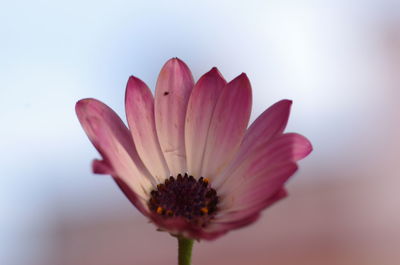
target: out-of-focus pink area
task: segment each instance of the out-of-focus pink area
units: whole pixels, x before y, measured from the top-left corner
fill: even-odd
[[[118,0],[108,3],[89,1],[11,1],[0,9],[0,81],[0,146],[2,151],[0,157],[0,265],[85,265],[176,264],[176,241],[167,234],[156,231],[129,203],[109,177],[93,175],[90,171],[90,161],[99,156],[87,139],[75,116],[74,105],[79,98],[94,97],[107,103],[124,117],[123,102],[125,84],[130,75],[136,74],[153,87],[160,68],[168,58],[178,56],[190,66],[196,79],[215,65],[229,80],[244,71],[252,82],[254,99],[252,120],[270,105],[282,98],[291,98],[294,102],[288,130],[302,133],[312,141],[315,151],[300,164],[300,169],[288,186],[290,196],[266,211],[258,222],[247,228],[232,232],[214,242],[201,242],[195,245],[193,264],[344,265],[400,265],[400,103],[400,2],[387,0],[322,1],[317,4],[309,1],[204,1],[200,3],[173,1],[150,3]]]

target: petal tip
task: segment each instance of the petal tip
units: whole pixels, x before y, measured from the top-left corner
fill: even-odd
[[[86,99],[81,99],[76,102],[75,107],[77,108],[81,106],[86,104],[88,102],[89,98],[84,98]]]
[[[213,67],[212,69],[205,74],[204,73],[203,77],[216,79],[218,80],[222,80],[226,85],[226,82],[220,71],[219,71],[217,67]]]
[[[132,75],[128,79],[126,87],[126,93],[129,90],[137,89],[141,87],[146,86],[146,84],[140,79]]]
[[[305,136],[301,136],[303,137],[303,141],[306,148],[307,156],[313,149],[313,147],[310,141],[311,140],[308,140]]]
[[[284,99],[279,102],[282,104],[284,104],[290,106],[293,104],[293,100],[289,99]]]
[[[289,99],[285,99],[281,100],[272,106],[276,106],[279,109],[284,112],[287,112],[287,120],[289,117],[288,118],[290,111],[293,104],[293,101]],[[285,126],[286,128],[286,123]]]
[[[131,75],[128,80],[128,84],[132,82],[136,82],[141,81],[140,79],[135,76]]]
[[[76,102],[75,107],[75,111],[78,116],[85,108],[93,102],[95,102],[98,100],[91,98],[85,98]]]
[[[306,156],[310,154],[314,149],[313,146],[309,140],[307,138],[308,144],[308,154],[307,152]]]
[[[178,76],[184,79],[188,82],[193,84],[194,85],[193,77],[191,72],[189,68],[186,63],[176,57],[170,59],[165,63],[160,72],[159,79],[167,78],[169,76]]]
[[[251,88],[250,81],[247,75],[244,72],[242,73],[231,81],[230,83],[238,83],[242,86],[244,86],[250,88]]]
[[[299,160],[303,159],[309,155],[313,150],[313,147],[311,143],[307,138],[302,135],[298,134],[296,134],[297,138],[297,140],[300,144],[299,148],[296,150],[295,159],[295,160]]]
[[[217,67],[212,67],[211,70],[206,74],[211,74],[221,76],[222,77],[221,73],[220,72]]]
[[[82,100],[78,100],[75,104],[75,110],[77,113],[78,109],[82,106],[83,103],[84,105],[84,99],[80,99]]]
[[[247,74],[243,72],[237,77],[241,79],[245,79],[249,80]]]
[[[178,64],[179,65],[183,65],[181,66],[187,67],[186,63],[182,60],[177,57],[174,57],[170,59],[165,63],[164,67],[166,66],[170,66]]]

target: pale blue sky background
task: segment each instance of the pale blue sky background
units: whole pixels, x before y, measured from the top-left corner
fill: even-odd
[[[293,99],[294,103],[289,130],[299,132],[310,138],[315,148],[313,155],[302,163],[295,184],[300,185],[343,178],[358,178],[371,174],[381,178],[399,176],[399,99],[400,9],[399,1],[131,1],[1,1],[0,8],[0,167],[0,265],[45,264],[43,258],[52,246],[52,238],[46,235],[64,218],[79,218],[108,215],[130,210],[129,205],[109,178],[105,176],[94,176],[90,171],[90,161],[98,155],[87,139],[75,116],[74,103],[81,98],[92,97],[102,100],[124,117],[123,101],[125,84],[130,75],[137,75],[153,88],[160,68],[166,60],[176,56],[184,60],[191,68],[196,79],[216,65],[229,81],[242,72],[247,72],[253,86],[253,119],[272,103],[283,98]]]

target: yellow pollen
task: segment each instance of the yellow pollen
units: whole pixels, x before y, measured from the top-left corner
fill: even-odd
[[[206,207],[201,208],[200,210],[203,214],[207,214],[208,212],[208,208]]]
[[[163,208],[159,206],[156,211],[158,215],[159,214],[162,214],[163,212]]]
[[[209,179],[208,178],[204,178],[203,181],[204,183],[208,184],[209,183]]]

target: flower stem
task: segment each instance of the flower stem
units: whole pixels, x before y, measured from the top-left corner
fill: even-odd
[[[191,263],[192,249],[194,241],[191,239],[186,238],[182,237],[178,237],[178,259],[179,265],[190,265]]]

